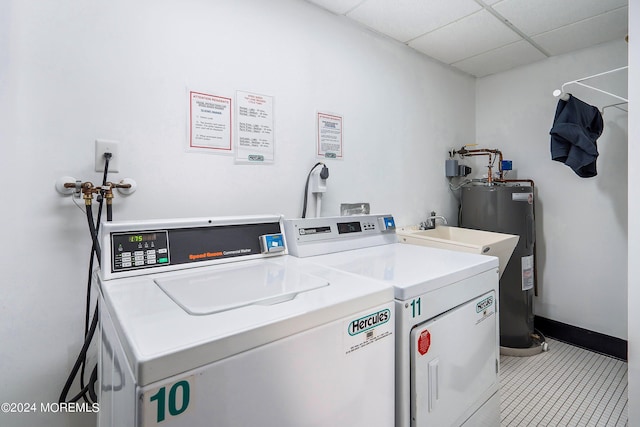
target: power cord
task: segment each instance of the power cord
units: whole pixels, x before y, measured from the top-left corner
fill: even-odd
[[[304,190],[303,208],[301,218],[306,218],[306,215],[308,200],[309,184],[311,176],[314,171],[318,166],[322,166],[322,169],[320,173],[320,179],[327,179],[329,176],[329,170],[327,166],[322,162],[318,162],[311,168],[308,174],[305,185]]]

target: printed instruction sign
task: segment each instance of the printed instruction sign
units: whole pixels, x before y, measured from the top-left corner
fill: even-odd
[[[189,91],[189,123],[188,148],[208,152],[229,154],[233,152],[232,139],[232,102],[231,98],[224,97],[197,91]]]
[[[317,156],[323,158],[332,158],[343,159],[343,117],[339,115],[321,112],[317,112]]]
[[[273,96],[269,96],[240,91],[236,91],[237,118],[237,138],[236,161],[251,163],[270,163],[274,161],[275,154],[274,133]]]
[[[534,288],[534,259],[533,254],[529,256],[525,256],[521,258],[522,274],[522,290],[525,291]]]

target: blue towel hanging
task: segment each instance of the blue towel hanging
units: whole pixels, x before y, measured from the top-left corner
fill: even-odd
[[[556,111],[553,125],[550,131],[551,139],[551,154],[552,160],[559,161],[572,168],[577,175],[584,178],[597,176],[596,161],[598,156],[597,141],[603,130],[603,121],[600,111],[596,108],[570,95],[567,101],[559,100]]]

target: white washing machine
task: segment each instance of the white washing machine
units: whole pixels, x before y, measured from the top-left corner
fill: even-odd
[[[392,215],[365,215],[360,216],[284,220],[290,254],[327,266],[393,285],[395,289],[396,317],[396,427],[500,426],[498,299],[498,258],[398,243]]]
[[[365,426],[390,427],[394,418],[394,307],[392,286],[327,268],[288,255],[280,216],[251,217],[103,223],[101,231],[102,262],[94,283],[100,292],[101,340],[99,363],[99,426],[207,426],[226,427],[247,426],[290,427]]]

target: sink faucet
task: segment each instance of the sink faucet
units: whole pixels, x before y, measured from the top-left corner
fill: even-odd
[[[437,219],[441,219],[444,224],[447,225],[448,224],[446,218],[443,216],[436,215],[436,211],[432,211],[425,221],[421,222],[420,224],[420,228],[421,230],[425,230],[434,229],[436,226],[436,221]]]

